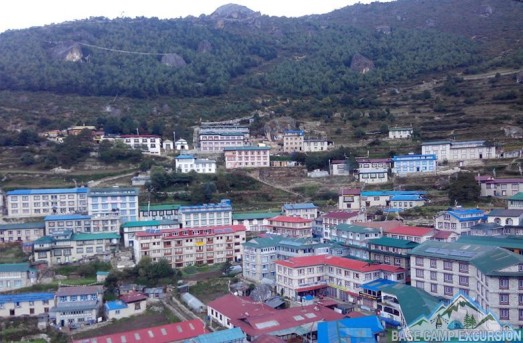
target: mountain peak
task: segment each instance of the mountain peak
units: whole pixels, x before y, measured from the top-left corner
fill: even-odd
[[[260,16],[260,13],[252,10],[245,6],[240,5],[231,3],[221,6],[214,11],[210,16],[215,18],[230,19],[244,19],[252,17]]]

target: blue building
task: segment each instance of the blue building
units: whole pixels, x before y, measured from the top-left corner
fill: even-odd
[[[139,205],[138,202],[139,191],[137,188],[113,187],[111,188],[91,188],[87,194],[88,202],[88,213],[91,215],[103,215],[118,214],[121,222],[134,221],[138,220]]]
[[[404,175],[413,173],[417,173],[436,172],[437,168],[437,158],[435,154],[429,154],[425,155],[417,154],[411,154],[407,155],[394,156],[392,159],[393,163],[393,167],[392,172],[397,175]]]
[[[232,207],[230,199],[222,199],[219,203],[211,204],[206,204],[190,206],[180,206],[178,212],[179,222],[182,227],[198,227],[224,225],[232,225]]]

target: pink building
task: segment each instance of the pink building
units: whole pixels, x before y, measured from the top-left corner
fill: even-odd
[[[284,236],[298,238],[305,238],[312,237],[312,227],[313,219],[305,219],[300,217],[284,216],[278,216],[273,218],[269,219],[268,232]]]
[[[235,147],[227,147],[223,148],[225,160],[225,165],[226,169],[247,168],[253,168],[270,167],[270,147],[248,146],[239,146]]]

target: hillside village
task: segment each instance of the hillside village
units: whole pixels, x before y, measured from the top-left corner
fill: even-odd
[[[441,140],[421,142],[421,153],[376,157],[356,157],[354,166],[348,160],[330,160],[328,170],[314,170],[307,178],[347,177],[351,185],[338,188],[338,200],[334,208],[325,209],[311,202],[285,202],[276,210],[245,212],[235,210],[235,204],[227,198],[215,203],[187,204],[142,202],[140,197],[150,181],[148,173],[134,178],[128,186],[14,189],[3,192],[2,209],[4,224],[0,225],[0,240],[4,246],[23,250],[23,259],[0,265],[0,316],[11,318],[34,316],[42,327],[49,326],[72,333],[130,317],[140,317],[150,308],[162,303],[190,313],[186,321],[150,327],[173,341],[202,341],[208,335],[213,342],[245,341],[256,342],[282,342],[305,339],[327,342],[334,328],[329,324],[335,322],[348,328],[366,327],[364,334],[368,342],[400,335],[419,326],[420,317],[430,318],[438,305],[457,300],[477,306],[478,312],[465,320],[437,317],[461,329],[478,329],[481,316],[490,318],[490,330],[510,327],[517,331],[523,324],[523,303],[523,179],[483,174],[471,174],[479,197],[500,200],[504,208],[451,206],[438,210],[427,225],[415,226],[401,215],[416,208],[431,208],[431,194],[424,188],[404,190],[387,188],[395,178],[415,179],[420,176],[457,175],[461,167],[480,162],[498,160],[502,163],[521,157],[521,149],[506,156],[502,148],[483,140],[464,141]],[[298,152],[325,152],[336,148],[328,138],[310,138],[298,128],[286,129],[272,137],[251,137],[248,125],[205,123],[198,128],[192,147],[185,139],[170,140],[152,135],[107,135],[89,126],[74,127],[59,135],[74,135],[88,131],[95,141],[118,141],[151,156],[171,156],[176,173],[214,174],[219,171],[301,168],[300,163],[291,158]],[[224,292],[203,303],[172,271],[223,265],[223,275],[233,275],[235,284],[228,283]],[[168,270],[168,282],[142,285],[117,278],[137,267],[159,264]],[[92,265],[96,260],[102,267],[88,285],[57,273],[66,266]],[[145,328],[128,328],[125,332],[80,339],[74,342],[119,342],[145,334]],[[389,132],[389,140],[411,140],[413,131],[410,127],[394,127]],[[60,142],[60,136],[47,131],[45,138]],[[52,284],[48,292],[35,291],[45,284]],[[218,273],[211,277],[224,278]]]

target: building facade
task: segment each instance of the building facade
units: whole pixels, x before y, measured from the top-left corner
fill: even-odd
[[[514,195],[508,198],[507,208],[510,209],[523,209],[523,192],[519,192]]]
[[[136,233],[140,232],[149,231],[155,231],[167,229],[175,229],[180,227],[179,221],[175,220],[144,220],[140,221],[131,221],[121,224],[124,247],[133,247]]]
[[[478,209],[474,209],[457,208],[444,211],[435,217],[435,222],[434,226],[439,230],[443,230],[455,232],[460,235],[469,232],[471,227],[477,224],[486,218],[485,211]]]
[[[136,221],[138,218],[139,204],[138,199],[139,193],[139,189],[135,188],[119,187],[114,187],[110,188],[90,188],[87,195],[88,213],[89,215],[100,216],[112,214],[118,214],[122,223],[129,221]]]
[[[8,264],[0,264],[0,291],[2,292],[15,290],[17,289],[31,286],[37,282],[37,270],[30,266],[29,263],[10,263]]]
[[[139,221],[158,220],[178,220],[178,212],[180,205],[176,204],[162,204],[160,205],[152,205],[140,206],[139,213]]]
[[[47,215],[58,214],[86,213],[88,209],[87,196],[88,188],[65,188],[63,189],[22,189],[10,191],[6,193],[6,200],[7,216],[11,218],[42,217]]]
[[[389,132],[388,135],[390,139],[404,139],[411,138],[413,133],[413,128],[411,127],[391,127],[393,128],[389,128]]]
[[[21,316],[36,316],[49,313],[50,309],[53,305],[54,293],[21,293],[19,294],[10,294],[0,295],[0,317],[5,318]]]
[[[422,289],[435,296],[452,299],[457,292],[461,291],[477,301],[484,309],[489,309],[503,322],[507,322],[518,327],[523,326],[523,308],[519,304],[523,304],[523,296],[521,292],[523,288],[523,256],[511,252],[502,248],[482,245],[428,241],[418,246],[411,251],[411,273],[412,285]]]
[[[183,154],[176,156],[175,161],[176,168],[178,172],[184,173],[188,173],[192,171],[202,174],[212,174],[216,173],[216,160],[196,158],[195,155]]]
[[[243,225],[229,226],[217,226],[159,230],[140,232],[136,233],[134,246],[133,248],[135,261],[138,263],[142,257],[147,256],[154,261],[165,259],[175,268],[180,268],[193,265],[211,264],[228,262],[241,261],[243,254],[243,244],[246,238],[245,234],[246,230]]]
[[[118,214],[114,213],[106,213],[108,214],[92,215],[73,214],[69,215],[53,215],[44,217],[45,227],[45,235],[53,235],[55,232],[60,231],[69,230],[75,233],[93,233],[112,232],[119,233],[120,229],[120,218]]]
[[[402,176],[409,174],[418,173],[433,173],[437,171],[437,156],[434,154],[423,154],[419,155],[413,154],[407,155],[401,155],[392,157],[393,165],[392,173],[397,175]]]
[[[273,218],[269,219],[268,232],[275,234],[280,235],[287,237],[300,238],[312,238],[312,226],[313,220],[309,219],[305,219],[300,217],[294,217],[281,215]]]
[[[282,211],[283,215],[288,216],[295,216],[300,217],[306,219],[314,219],[318,217],[319,211],[318,207],[312,203],[296,203],[292,204],[286,204],[282,206]]]
[[[380,237],[382,238],[372,239],[368,241],[369,259],[374,262],[382,264],[391,265],[405,269],[406,273],[406,280],[410,282],[410,254],[411,250],[420,244],[413,241],[387,237]]]
[[[340,224],[331,228],[329,241],[340,244],[349,248],[349,256],[366,260],[370,259],[368,248],[368,240],[375,239],[382,237],[382,233],[380,229],[348,224]]]
[[[362,183],[371,184],[380,184],[389,182],[388,175],[388,169],[370,168],[362,168],[358,170],[358,181]]]
[[[247,144],[247,139],[244,133],[240,132],[200,132],[199,137],[199,147],[201,152],[221,152],[227,147],[238,147],[243,146]]]
[[[316,152],[327,151],[329,143],[326,139],[322,139],[308,138],[309,139],[304,139],[303,144],[303,151],[306,152]]]
[[[277,216],[281,214],[281,212],[243,212],[239,213],[233,213],[232,217],[233,225],[244,225],[248,231],[264,232],[268,230],[269,219]]]
[[[161,155],[161,151],[162,145],[160,136],[152,135],[122,135],[114,137],[115,140],[123,142],[126,145],[134,149],[140,150],[145,153],[153,155]]]
[[[476,179],[480,185],[481,190],[480,191],[480,196],[505,197],[509,197],[514,196],[523,191],[523,178],[504,178],[482,177],[476,178]]]
[[[304,150],[304,130],[285,130],[283,136],[283,152],[300,152]]]
[[[442,141],[422,142],[422,154],[425,155],[434,154],[437,158],[438,161],[459,161],[468,160],[489,159],[496,158],[496,149],[494,145],[490,145],[487,141],[481,140],[476,141]]]
[[[185,205],[180,207],[178,211],[179,222],[182,227],[197,227],[204,226],[227,225],[232,225],[232,208],[231,201],[227,199],[223,199],[218,203],[189,206]]]
[[[226,169],[249,168],[259,168],[270,167],[270,147],[256,146],[243,146],[241,147],[227,147],[222,150],[224,151],[225,167]]]
[[[0,243],[20,242],[25,243],[31,242],[45,235],[45,222],[29,222],[25,223],[0,224]]]
[[[360,157],[356,157],[357,168],[360,169],[384,169],[389,170],[392,166],[392,162],[391,158],[376,158]]]
[[[343,188],[339,191],[338,209],[343,210],[359,210],[361,207],[361,189]]]
[[[53,318],[56,324],[61,327],[67,326],[70,327],[77,327],[86,324],[93,324],[97,322],[99,311],[103,304],[102,300],[103,296],[103,286],[73,286],[65,287],[61,286],[55,294],[55,305],[51,310],[50,318]]]

